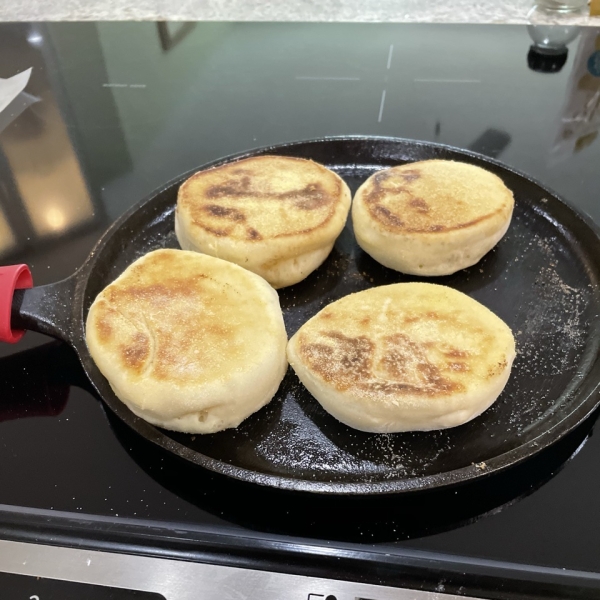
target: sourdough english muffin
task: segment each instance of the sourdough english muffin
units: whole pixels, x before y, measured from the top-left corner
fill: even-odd
[[[152,252],[137,260],[97,296],[89,311],[86,327],[86,340],[91,356],[117,396],[137,415],[153,424],[172,430],[193,433],[210,433],[237,426],[247,417],[269,402],[275,394],[287,368],[285,353],[287,338],[277,294],[262,278],[229,262],[192,252],[165,249]]]
[[[182,249],[201,252],[233,262],[263,277],[275,288],[287,287],[304,279],[324,261],[345,224],[351,201],[351,192],[343,180],[333,172],[312,161],[296,158],[276,156],[260,156],[239,161],[196,173],[180,186],[174,228]]]
[[[509,327],[487,308],[465,295],[448,287],[422,283],[403,283],[374,288],[347,296],[327,306],[302,326],[289,342],[287,352],[289,361],[303,384],[329,413],[345,424],[363,431],[383,433],[441,429],[460,425],[478,416],[496,400],[507,382],[515,355],[515,342]]]
[[[505,234],[510,223],[514,204],[513,194],[497,176],[479,167],[459,162],[440,160],[429,160],[407,164],[381,171],[370,177],[357,191],[353,202],[352,217],[356,238],[360,246],[371,256],[383,265],[404,273],[426,276],[436,276],[450,274],[477,263]]]

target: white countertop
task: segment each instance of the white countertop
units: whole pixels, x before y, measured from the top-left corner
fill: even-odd
[[[227,21],[304,21],[337,22],[431,22],[458,23],[526,23],[530,22],[590,25],[600,26],[600,17],[589,17],[588,12],[568,16],[540,14],[538,10],[531,15],[533,0],[330,0],[326,2],[320,0],[178,0],[92,0],[28,0],[22,3],[11,0],[0,0],[0,21],[65,21],[88,20],[204,20]]]

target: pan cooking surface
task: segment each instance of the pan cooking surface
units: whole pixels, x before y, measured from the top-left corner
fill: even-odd
[[[447,158],[479,164],[499,175],[515,195],[516,205],[511,226],[499,245],[474,266],[450,276],[428,279],[466,293],[495,312],[513,329],[518,351],[509,382],[497,402],[479,418],[458,428],[442,431],[378,435],[354,431],[327,414],[289,370],[274,400],[235,430],[195,436],[159,430],[132,415],[116,398],[89,358],[82,353],[83,364],[101,395],[115,412],[141,434],[182,457],[219,472],[250,481],[297,490],[345,493],[377,493],[431,488],[482,475],[521,460],[562,435],[588,415],[597,401],[599,323],[599,252],[597,235],[572,211],[542,187],[495,163],[437,145],[385,139],[334,139],[288,145],[255,153],[277,153],[312,158],[335,170],[354,190],[369,176],[382,167],[429,158]],[[426,279],[403,275],[379,265],[357,246],[349,221],[326,262],[302,283],[278,291],[289,337],[319,309],[342,296],[375,286]],[[93,258],[83,306],[84,317],[94,297],[136,259],[155,248],[178,248],[173,229],[178,182],[166,187],[112,230]]]

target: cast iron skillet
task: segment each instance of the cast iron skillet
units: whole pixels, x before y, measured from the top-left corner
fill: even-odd
[[[460,427],[444,431],[380,435],[362,433],[344,426],[325,413],[289,370],[273,401],[234,430],[202,436],[173,433],[155,427],[133,415],[117,398],[90,358],[84,339],[84,323],[93,298],[135,260],[152,249],[177,246],[173,220],[178,186],[191,172],[170,182],[121,217],[104,235],[84,265],[73,276],[59,283],[15,292],[12,309],[12,327],[48,333],[73,345],[91,382],[108,407],[135,432],[171,453],[214,472],[256,484],[297,491],[336,494],[377,494],[406,492],[439,488],[479,478],[516,464],[558,440],[588,416],[599,402],[600,366],[600,235],[592,223],[539,183],[495,161],[476,154],[436,144],[391,138],[341,137],[300,142],[264,148],[228,157],[204,167],[219,165],[246,157],[273,154],[310,158],[335,170],[354,189],[376,170],[406,162],[436,158],[458,160],[481,166],[497,174],[515,194],[516,206],[511,228],[498,246],[473,267],[434,281],[456,288],[483,303],[508,323],[517,338],[518,354],[509,383],[498,401],[478,419]],[[326,304],[347,294],[378,285],[419,279],[383,268],[357,247],[349,222],[325,263],[303,282],[279,292],[289,336]]]

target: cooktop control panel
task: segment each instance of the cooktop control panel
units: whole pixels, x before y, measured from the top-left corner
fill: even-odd
[[[380,586],[208,564],[204,564],[153,557],[111,553],[0,540],[0,599],[6,600],[250,600],[459,600],[459,596],[443,593]],[[479,600],[461,594],[460,599]]]
[[[165,600],[163,595],[144,591],[128,590],[117,588],[37,577],[4,573],[0,573],[0,585],[3,600],[78,600],[82,599],[89,600]]]

